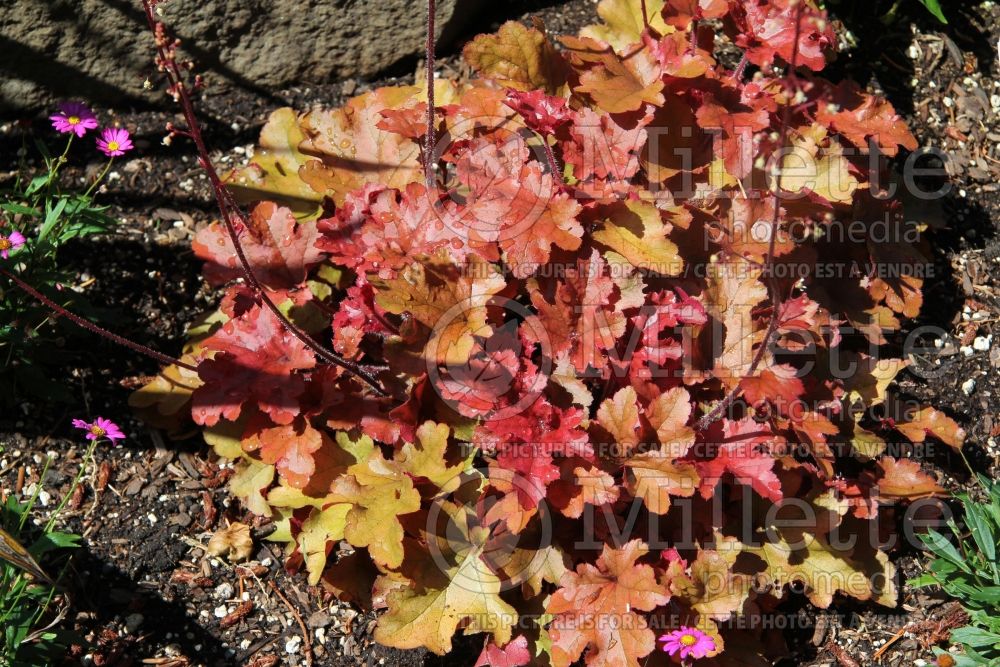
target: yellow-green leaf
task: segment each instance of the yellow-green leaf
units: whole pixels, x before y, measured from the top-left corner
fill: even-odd
[[[501,26],[497,33],[480,35],[467,44],[463,51],[466,61],[483,76],[494,80],[502,86],[522,90],[544,89],[551,94],[557,94],[565,82],[565,65],[562,58],[543,32],[534,28],[529,28],[515,21],[510,21]]]
[[[683,267],[683,262],[678,253],[678,246],[667,238],[668,229],[662,218],[661,212],[651,203],[639,201],[629,201],[616,207],[613,213],[593,234],[594,240],[615,251],[637,268],[666,275],[678,275]]]

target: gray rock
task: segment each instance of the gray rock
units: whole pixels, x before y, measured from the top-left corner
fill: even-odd
[[[127,616],[125,620],[125,629],[128,635],[134,635],[144,622],[144,618],[142,614],[134,613]]]
[[[227,582],[223,582],[216,587],[213,592],[214,597],[219,600],[228,600],[232,598],[234,594],[234,589],[232,585]]]
[[[351,76],[368,77],[422,52],[425,27],[425,3],[419,0],[173,0],[161,3],[165,21],[184,41],[184,47],[212,85],[225,84],[260,91],[272,91],[294,84],[314,84]],[[57,99],[79,98],[112,105],[167,100],[162,90],[144,91],[143,82],[149,77],[156,82],[152,43],[139,0],[0,0],[0,109],[33,109]],[[438,0],[437,25],[442,45],[454,38],[463,25],[475,17],[484,0]]]

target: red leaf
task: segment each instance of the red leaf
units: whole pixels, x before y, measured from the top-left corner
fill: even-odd
[[[221,417],[234,422],[240,415],[244,404],[251,400],[277,424],[289,424],[300,412],[299,398],[305,389],[304,379],[296,370],[312,368],[315,364],[313,352],[287,331],[272,312],[259,306],[255,306],[239,317],[231,320],[204,342],[204,348],[217,351],[214,358],[203,361],[199,366],[199,376],[205,384],[194,391],[192,413],[195,423],[210,426],[216,424]]]
[[[528,649],[527,638],[522,634],[509,641],[502,649],[498,647],[492,638],[483,649],[474,667],[521,667],[530,663],[532,656]]]
[[[750,377],[745,377],[739,382],[745,399],[750,406],[757,406],[763,403],[773,405],[778,413],[787,416],[791,413],[793,407],[799,403],[801,397],[805,390],[802,380],[796,377],[797,371],[794,367],[787,365],[776,365],[759,371],[757,375]]]
[[[683,30],[687,29],[692,20],[715,19],[725,16],[729,10],[728,0],[667,0],[664,9],[664,17],[667,24],[672,25]]]
[[[563,156],[567,163],[574,166],[574,176],[579,180],[586,180],[593,177],[623,181],[632,178],[639,170],[638,153],[646,142],[647,133],[641,124],[629,130],[621,126],[609,115],[596,113],[586,107],[578,111],[570,132],[573,141],[563,143]]]
[[[541,162],[529,159],[529,149],[518,135],[498,143],[486,140],[475,140],[459,158],[456,167],[458,178],[471,189],[465,207],[458,213],[472,243],[484,257],[491,260],[497,258],[497,245],[503,251],[506,261],[522,276],[530,275],[549,260],[553,245],[569,251],[580,247],[583,230],[577,219],[582,207],[563,190],[560,178],[544,170]]]
[[[635,329],[642,332],[630,359],[625,359],[629,364],[629,377],[638,392],[647,393],[641,384],[669,374],[664,372],[671,364],[684,357],[685,351],[681,339],[684,333],[679,327],[683,325],[699,327],[709,321],[701,302],[678,289],[681,296],[679,300],[674,292],[664,291],[653,294],[649,297],[651,302],[640,309],[639,314],[631,319],[633,330],[623,338],[630,343],[636,339]]]
[[[934,478],[922,471],[919,463],[912,459],[895,459],[891,457],[883,457],[878,461],[883,473],[875,481],[880,499],[904,499],[911,500],[944,494],[945,490],[939,486]]]
[[[312,427],[305,419],[298,418],[292,424],[257,430],[252,427],[249,435],[245,435],[242,444],[244,450],[250,452],[259,450],[261,459],[265,463],[276,465],[279,474],[290,486],[300,489],[305,488],[316,469],[313,454],[329,441],[329,437]]]
[[[329,253],[332,262],[355,269],[360,273],[375,272],[385,278],[394,277],[396,271],[421,256],[428,255],[447,245],[458,258],[465,243],[461,228],[454,219],[446,202],[440,202],[440,193],[435,190],[428,191],[423,184],[412,183],[403,190],[387,189],[369,185],[360,191],[349,195],[335,217],[318,221],[317,225],[322,237],[316,242],[319,248]]]
[[[571,121],[572,115],[563,98],[550,96],[541,90],[526,92],[511,90],[507,94],[505,103],[519,114],[529,128],[546,136],[555,132],[557,128]]]
[[[640,660],[655,649],[655,636],[641,611],[650,611],[669,601],[670,596],[651,566],[636,562],[649,551],[641,540],[632,540],[619,550],[606,546],[595,564],[585,563],[578,565],[575,572],[566,572],[560,581],[560,587],[550,599],[545,612],[555,616],[548,630],[553,645],[551,654],[553,667],[569,667],[587,650],[586,664],[590,667],[638,667]]]
[[[836,130],[862,151],[869,152],[869,137],[878,145],[882,152],[891,157],[897,155],[899,145],[911,151],[916,149],[918,144],[906,123],[896,111],[891,103],[883,98],[865,93],[854,81],[845,81],[834,88],[828,97],[821,98],[817,108],[817,121]]]
[[[349,288],[332,320],[334,350],[348,358],[355,358],[359,353],[359,347],[365,334],[373,333],[385,335],[393,332],[385,324],[385,311],[375,304],[375,293],[371,284],[364,280],[359,280],[358,284]]]
[[[702,482],[700,490],[703,497],[707,499],[711,497],[723,474],[728,472],[733,475],[738,483],[749,486],[762,496],[773,501],[781,500],[783,496],[780,481],[774,471],[774,459],[771,454],[771,449],[778,439],[766,425],[759,424],[749,417],[739,421],[724,420],[723,437],[719,443],[717,456],[713,460],[696,462]],[[717,427],[709,432],[718,433]]]
[[[595,248],[588,259],[577,257],[575,267],[567,267],[566,277],[545,290],[531,293],[531,300],[538,312],[540,321],[547,335],[549,345],[555,357],[568,352],[571,361],[579,372],[586,372],[589,366],[602,369],[607,363],[601,352],[614,348],[617,340],[625,332],[626,318],[619,308],[622,298],[621,292],[612,278],[607,275],[607,264]]]
[[[823,69],[826,63],[825,52],[836,44],[835,36],[825,11],[817,8],[812,0],[801,0],[801,9],[799,0],[756,0],[752,2],[732,3],[734,21],[737,28],[734,42],[743,49],[751,62],[759,66],[769,66],[778,56],[786,63],[791,63],[794,53],[796,66],[805,66],[816,71]],[[801,10],[798,32],[795,20]],[[799,45],[796,54],[795,41],[797,32]]]
[[[291,288],[304,282],[309,269],[323,260],[323,253],[315,247],[317,235],[316,225],[312,223],[297,223],[290,209],[281,207],[271,202],[262,202],[254,208],[246,226],[239,228],[241,244],[256,277],[266,286],[277,289]],[[218,285],[243,277],[244,273],[225,225],[219,222],[214,222],[198,232],[191,246],[197,256],[206,262],[204,270],[206,279],[212,284]]]
[[[553,455],[592,458],[593,454],[587,433],[579,427],[585,414],[578,408],[559,409],[540,397],[526,411],[501,419],[486,421],[476,431],[474,441],[488,453],[496,453],[495,465],[490,468],[514,473],[515,479],[502,475],[516,494],[522,509],[534,508],[545,494],[548,485],[560,477],[560,471],[553,461]]]
[[[957,451],[961,451],[966,433],[956,422],[945,414],[933,408],[925,407],[908,416],[907,420],[895,423],[895,428],[913,442],[920,443],[925,441],[927,435],[934,436]]]
[[[424,136],[427,130],[426,120],[427,116],[427,104],[422,102],[412,107],[401,109],[383,109],[379,113],[383,118],[375,125],[380,129],[397,134],[410,139],[418,139]]]
[[[705,94],[703,104],[696,110],[697,125],[706,130],[719,130],[721,135],[718,144],[722,150],[716,154],[724,160],[726,171],[737,179],[749,175],[757,152],[753,134],[769,126],[769,117],[765,110],[748,110],[742,105],[734,104],[727,106],[710,94]]]

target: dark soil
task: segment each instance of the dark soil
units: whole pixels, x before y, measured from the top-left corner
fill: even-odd
[[[213,529],[238,520],[253,524],[252,516],[228,497],[223,483],[229,472],[197,438],[174,443],[130,417],[126,402],[132,387],[120,380],[155,373],[156,363],[119,351],[102,341],[84,337],[78,366],[63,372],[80,405],[26,402],[19,413],[0,416],[0,492],[22,494],[35,483],[46,454],[55,458],[43,485],[51,508],[68,487],[83,452],[68,420],[82,414],[100,414],[123,422],[128,438],[123,448],[98,452],[97,469],[107,471],[107,486],[92,483],[66,518],[65,528],[84,534],[87,547],[73,559],[74,624],[90,644],[78,662],[97,665],[270,665],[268,655],[287,665],[305,664],[306,649],[296,615],[307,625],[314,665],[373,665],[470,664],[482,644],[456,639],[457,654],[447,659],[381,648],[370,639],[375,616],[349,608],[283,571],[281,550],[262,540],[252,563],[240,568],[206,556],[204,545]],[[935,273],[925,286],[925,309],[910,330],[931,325],[949,334],[929,338],[923,364],[935,373],[904,371],[897,392],[948,411],[969,431],[966,454],[979,470],[997,471],[1000,416],[1000,85],[996,78],[1000,9],[993,5],[948,4],[949,27],[940,26],[911,1],[896,22],[886,27],[872,18],[872,2],[843,0],[833,8],[859,45],[840,57],[836,72],[883,90],[911,124],[922,145],[944,150],[952,187],[940,203],[913,209],[936,228],[933,243]],[[174,113],[157,109],[116,109],[113,117],[139,138],[136,157],[119,163],[103,197],[122,222],[118,234],[67,248],[63,262],[78,272],[92,302],[117,314],[108,318],[118,332],[173,355],[181,351],[186,327],[216,298],[204,287],[188,240],[215,215],[210,190],[185,142],[162,146],[163,129]],[[934,623],[954,612],[943,600],[906,588],[899,609],[889,612],[853,602],[822,611],[800,606],[809,629],[786,633],[793,652],[783,665],[911,665],[918,659],[930,660]],[[412,79],[415,63],[378,81],[345,81],[274,92],[268,96],[209,88],[199,105],[215,160],[222,164],[239,162],[270,112],[279,106],[334,105],[370,87]],[[574,32],[595,18],[592,0],[553,2],[520,0],[501,3],[477,28],[493,30],[504,20],[538,14],[552,33]],[[961,488],[969,479],[956,456],[940,453],[927,460],[949,488]],[[0,156],[13,155],[21,140],[9,123],[0,130]],[[923,563],[920,553],[894,555],[904,576],[917,575]],[[68,177],[83,178],[99,167],[74,153]],[[440,69],[458,71],[455,52],[443,56]]]

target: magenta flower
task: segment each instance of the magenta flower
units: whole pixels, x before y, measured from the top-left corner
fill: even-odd
[[[111,421],[98,416],[92,424],[80,419],[74,419],[71,424],[77,428],[87,431],[86,439],[93,441],[102,438],[106,438],[113,444],[120,439],[125,439],[125,436],[117,425]]]
[[[658,638],[664,643],[663,650],[672,656],[679,653],[681,659],[685,660],[689,657],[699,659],[716,650],[716,645],[714,639],[698,629],[687,627],[683,627]]]
[[[0,256],[4,259],[8,259],[10,252],[19,248],[24,245],[26,240],[24,236],[17,231],[13,231],[9,236],[0,235]]]
[[[79,137],[83,137],[87,131],[98,127],[98,120],[87,106],[79,102],[67,102],[60,105],[60,113],[50,116],[53,128],[61,133],[74,133]]]
[[[97,142],[98,149],[106,155],[110,157],[115,157],[123,155],[133,147],[128,130],[117,128],[105,128]]]

